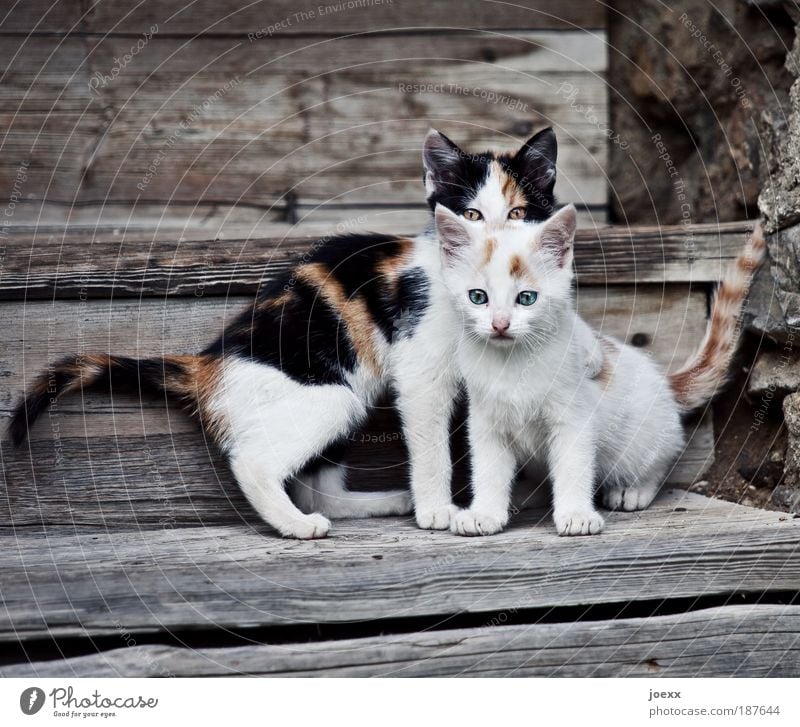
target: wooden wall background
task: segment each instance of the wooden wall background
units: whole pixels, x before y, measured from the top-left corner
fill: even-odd
[[[337,2],[269,0],[244,4],[180,0],[140,3],[33,0],[15,5],[0,28],[0,123],[4,129],[0,159],[0,199],[11,195],[20,165],[27,164],[27,177],[13,216],[13,225],[72,225],[132,228],[173,227],[300,234],[337,225],[413,231],[426,220],[419,148],[427,128],[437,127],[468,148],[515,147],[540,128],[552,124],[560,140],[558,195],[584,209],[584,219],[604,222],[608,195],[605,175],[607,111],[605,9],[597,2],[490,3],[468,0],[454,5],[423,0],[359,1],[357,6],[337,10]],[[161,157],[157,174],[140,189],[149,167]],[[142,46],[126,64],[125,53]]]
[[[138,3],[34,0],[15,5],[0,24],[0,200],[6,197],[0,270],[0,419],[5,420],[28,380],[52,359],[73,351],[106,350],[137,356],[199,350],[254,293],[259,282],[276,274],[317,235],[361,229],[413,234],[428,220],[421,178],[420,146],[426,130],[434,125],[469,149],[493,146],[515,148],[537,130],[552,124],[559,137],[558,197],[579,206],[583,230],[577,250],[579,308],[601,330],[650,349],[667,368],[680,365],[701,339],[706,316],[707,288],[739,246],[743,227],[695,229],[689,251],[685,229],[604,230],[609,191],[605,175],[608,121],[605,10],[601,3],[574,0],[503,3],[468,1],[455,5],[412,0],[348,3],[265,1],[246,4],[180,0]],[[252,516],[215,453],[183,414],[151,401],[93,396],[65,401],[36,428],[30,448],[16,452],[1,444],[7,497],[0,518],[18,525],[69,522],[88,524],[227,523]],[[355,436],[355,481],[365,487],[405,480],[404,449],[388,409]],[[713,432],[709,418],[700,421],[671,481],[691,482],[713,459]],[[463,462],[456,487],[465,486]]]

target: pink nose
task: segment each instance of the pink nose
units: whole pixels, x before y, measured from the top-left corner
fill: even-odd
[[[508,329],[510,325],[510,319],[506,316],[499,316],[492,319],[492,327],[495,332],[499,334],[505,333]]]

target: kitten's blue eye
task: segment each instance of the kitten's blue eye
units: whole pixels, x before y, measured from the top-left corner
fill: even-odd
[[[473,289],[468,292],[469,299],[473,304],[478,305],[485,305],[488,301],[488,297],[485,291],[480,289]]]
[[[538,297],[538,293],[535,291],[523,291],[518,294],[517,301],[520,305],[529,306],[533,305],[536,301]]]

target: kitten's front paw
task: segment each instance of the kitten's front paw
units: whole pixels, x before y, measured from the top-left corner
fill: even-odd
[[[301,539],[305,540],[323,538],[327,536],[331,525],[330,521],[322,515],[318,513],[314,513],[308,515],[301,519],[294,520],[290,525],[286,525],[280,528],[280,532],[284,537]]]
[[[491,535],[502,531],[508,519],[502,520],[494,516],[470,510],[462,510],[457,513],[451,522],[450,528],[453,533],[464,536],[480,536]]]
[[[652,502],[659,488],[645,485],[640,486],[622,487],[610,487],[606,489],[603,495],[603,504],[606,509],[612,510],[635,511],[646,509]]]
[[[593,510],[586,510],[584,511],[571,511],[554,514],[554,520],[558,534],[562,536],[585,535],[593,535],[601,532],[604,526],[604,519],[599,513]]]
[[[450,524],[452,519],[459,510],[455,505],[447,505],[442,507],[426,510],[417,510],[415,516],[418,527],[422,529],[435,530],[446,530],[450,528]]]

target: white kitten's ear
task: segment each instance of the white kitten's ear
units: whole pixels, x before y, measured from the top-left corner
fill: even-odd
[[[567,267],[571,265],[573,257],[574,237],[577,224],[577,214],[575,206],[570,204],[560,210],[548,220],[544,224],[540,231],[537,242],[538,248],[547,252],[556,260],[560,267]]]
[[[457,172],[460,166],[463,153],[458,146],[442,133],[434,129],[429,129],[425,139],[423,149],[423,161],[426,192],[429,197],[437,192],[443,192],[446,185],[451,184],[457,179]]]
[[[437,204],[435,210],[435,221],[436,229],[442,250],[446,255],[451,256],[470,243],[470,235],[462,218],[443,205]]]

